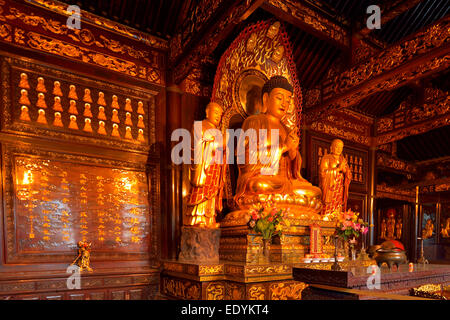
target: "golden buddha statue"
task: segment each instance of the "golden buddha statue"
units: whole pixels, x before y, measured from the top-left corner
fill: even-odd
[[[450,238],[450,217],[446,219],[445,227],[441,223],[441,234],[443,238]]]
[[[381,228],[380,239],[387,239],[386,235],[387,229],[387,225],[386,220],[387,219],[383,218],[381,224]]]
[[[428,219],[426,222],[425,228],[422,231],[422,238],[425,239],[431,238],[433,235],[434,229],[434,225],[432,219]]]
[[[225,158],[222,159],[222,163],[218,163],[214,161],[215,152],[221,152],[224,146],[222,141],[220,146],[211,133],[210,129],[218,129],[223,113],[222,107],[218,103],[210,102],[206,108],[206,117],[201,124],[201,130],[193,130],[194,143],[202,158],[198,161],[194,161],[191,167],[190,177],[191,191],[187,198],[186,218],[183,225],[210,228],[218,228],[219,226],[215,219],[216,213],[222,211],[222,189],[224,181],[224,169]]]
[[[236,193],[234,199],[239,209],[244,210],[248,209],[260,202],[273,201],[275,206],[282,208],[289,208],[291,218],[304,219],[321,219],[319,213],[321,209],[321,190],[310,183],[301,176],[300,172],[302,159],[298,150],[299,140],[297,129],[291,130],[280,121],[285,115],[290,106],[293,93],[293,88],[286,78],[281,76],[274,76],[263,85],[262,92],[262,105],[265,112],[250,116],[245,120],[242,126],[243,132],[239,139],[238,152],[237,157],[239,172],[236,189]],[[251,139],[246,139],[247,132],[255,132],[259,137],[259,143],[251,143]],[[264,138],[261,132],[267,132]]]
[[[346,211],[349,185],[351,181],[351,170],[345,158],[342,154],[344,143],[339,138],[332,141],[330,148],[330,153],[323,156],[321,160],[319,174],[319,185],[323,193],[323,198],[324,208],[323,212],[325,217],[333,218],[335,213],[338,212]]]

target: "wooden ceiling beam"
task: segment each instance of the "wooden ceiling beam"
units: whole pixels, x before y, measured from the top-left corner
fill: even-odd
[[[246,1],[236,0],[228,0],[226,1],[217,1],[217,6],[215,6],[209,1],[201,1],[201,4],[195,9],[199,14],[192,16],[190,20],[185,23],[181,24],[183,30],[172,38],[170,45],[170,60],[172,67],[172,76],[174,83],[180,83],[189,73],[194,68],[207,59],[217,46],[233,29],[238,24],[246,19],[262,4],[264,0],[250,0]]]
[[[404,40],[395,44],[375,55],[350,68],[323,81],[321,87],[320,102],[308,109],[305,118],[309,123],[315,121],[332,110],[344,108],[354,105],[363,99],[375,93],[393,89],[403,86],[408,83],[428,76],[432,74],[450,68],[450,16],[447,16]]]
[[[316,10],[301,2],[290,0],[266,0],[262,6],[263,9],[273,14],[279,19],[287,22],[306,32],[330,43],[345,51],[349,51],[350,49],[351,32],[347,28],[333,21]]]

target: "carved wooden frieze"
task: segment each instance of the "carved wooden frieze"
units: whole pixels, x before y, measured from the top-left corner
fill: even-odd
[[[104,25],[106,21],[95,18],[95,24],[90,25],[82,23],[82,29],[69,29],[66,24],[67,16],[60,15],[56,18],[48,15],[48,10],[37,7],[31,8],[24,4],[1,0],[0,5],[0,41],[26,48],[62,57],[82,63],[85,63],[123,74],[130,77],[160,85],[164,85],[165,81],[164,76],[164,55],[156,50],[149,50],[148,46],[124,37],[118,37],[98,25]],[[56,8],[57,13],[62,13],[62,5],[48,1],[39,1],[45,7]],[[127,33],[127,30],[111,26],[116,32]]]
[[[81,240],[92,242],[92,260],[111,259],[148,259],[155,256],[157,251],[156,237],[157,231],[154,207],[159,200],[155,190],[150,189],[158,177],[158,166],[147,167],[143,164],[139,164],[45,151],[27,147],[16,147],[4,143],[2,152],[4,179],[4,187],[6,250],[6,259],[8,263],[21,262],[70,262],[76,252],[76,243]]]
[[[36,136],[68,140],[80,143],[99,144],[115,148],[145,151],[149,150],[149,145],[155,142],[155,107],[154,96],[150,93],[122,87],[77,76],[73,74],[16,59],[4,57],[2,62],[3,106],[3,130],[10,132],[25,132]]]

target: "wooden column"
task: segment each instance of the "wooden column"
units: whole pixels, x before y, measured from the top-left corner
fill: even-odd
[[[413,261],[417,261],[418,257],[418,240],[417,240],[419,233],[419,186],[416,186],[415,206],[414,217],[414,228],[412,234],[413,234],[413,238],[411,243],[412,247],[412,253],[413,251],[412,257]]]
[[[177,257],[178,250],[180,239],[182,216],[182,165],[174,165],[171,159],[171,154],[172,148],[179,142],[173,142],[170,140],[173,131],[177,129],[182,128],[181,124],[182,120],[181,115],[181,97],[183,93],[177,86],[173,85],[167,88],[167,145],[170,146],[165,153],[166,190],[167,210],[164,221],[166,225],[163,231],[162,244],[166,249],[166,253],[165,258],[174,259]]]
[[[376,222],[374,218],[376,190],[376,147],[371,147],[369,150],[369,182],[368,205],[368,212],[367,210],[368,216],[369,228],[369,235],[368,239],[369,241],[369,245],[375,245],[374,241],[376,240],[375,230],[375,224]]]

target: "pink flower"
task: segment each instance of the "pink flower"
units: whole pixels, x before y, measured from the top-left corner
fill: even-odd
[[[346,229],[345,225],[344,227],[343,225],[341,228],[342,231],[345,231]]]
[[[364,227],[364,225],[361,229],[361,231],[364,235],[365,234],[368,232],[368,227]]]
[[[344,227],[351,227],[352,226],[352,222],[350,221],[344,221],[343,224]]]
[[[354,224],[354,228],[355,230],[359,230],[361,227],[359,223],[355,223],[357,224]]]

